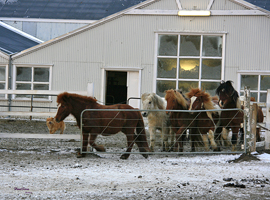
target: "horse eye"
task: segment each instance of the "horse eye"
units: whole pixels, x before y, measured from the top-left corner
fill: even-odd
[[[151,102],[150,100],[149,104],[153,103]]]

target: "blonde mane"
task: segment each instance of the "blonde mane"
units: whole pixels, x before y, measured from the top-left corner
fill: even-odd
[[[194,97],[192,96],[198,97],[202,97],[203,104],[205,108],[205,109],[210,110],[215,109],[214,105],[212,101],[211,95],[208,93],[199,89],[200,88],[193,88],[185,95],[189,98]]]

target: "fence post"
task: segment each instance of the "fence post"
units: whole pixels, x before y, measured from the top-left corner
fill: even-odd
[[[269,132],[270,126],[270,89],[268,89],[267,92],[266,108],[266,128],[269,130],[266,130],[265,135],[265,149],[270,149],[270,130]]]
[[[257,103],[253,103],[253,105],[251,107],[251,114],[252,112],[251,119],[251,132],[250,136],[251,136],[250,140],[251,144],[250,146],[251,148],[251,152],[257,151],[256,150],[256,136],[257,120],[257,110],[258,108]]]
[[[245,86],[244,91],[244,123],[244,131],[245,135],[244,140],[244,144],[246,153],[250,153],[250,147],[248,145],[250,141],[251,135],[250,118],[250,88],[249,86]]]

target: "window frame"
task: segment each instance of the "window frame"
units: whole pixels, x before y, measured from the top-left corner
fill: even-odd
[[[158,31],[156,32],[155,33],[155,45],[154,66],[154,71],[153,88],[154,92],[156,92],[157,86],[157,82],[158,80],[162,80],[175,81],[176,83],[176,88],[178,88],[178,84],[180,80],[187,81],[194,81],[198,82],[198,87],[201,88],[201,83],[204,82],[215,82],[220,83],[225,77],[225,58],[226,40],[226,36],[227,32],[174,32]],[[179,37],[182,35],[201,36],[200,47],[200,55],[198,56],[180,56],[179,48],[180,42]],[[199,70],[199,78],[197,79],[183,79],[179,78],[179,60],[182,58],[194,58],[198,58],[200,63]],[[202,53],[203,44],[202,46],[203,38],[203,36],[222,36],[222,53],[221,57],[217,57],[203,56]],[[159,35],[178,35],[177,48],[177,55],[175,56],[159,56],[158,53],[159,39]],[[202,67],[202,60],[205,59],[209,59],[221,59],[221,75],[220,79],[216,80],[212,79],[202,79],[202,75],[201,71]],[[176,58],[177,60],[176,78],[158,78],[157,75],[158,62],[158,58]]]
[[[6,64],[0,64],[0,67],[4,67],[5,69],[5,81],[0,81],[0,83],[5,83],[5,88],[2,90],[8,90],[8,65]],[[4,98],[1,98],[0,96],[0,100],[3,99],[1,100],[5,100],[9,97],[8,96],[6,93]]]
[[[19,83],[30,83],[31,85],[31,90],[34,90],[33,87],[34,84],[40,84],[49,85],[49,87],[48,91],[51,90],[52,76],[52,69],[53,65],[49,65],[33,64],[14,64],[13,67],[13,78],[14,76],[12,83],[12,87],[15,91],[16,89],[16,84]],[[33,71],[34,73],[34,68],[48,68],[49,70],[49,81],[47,82],[34,82],[34,76]],[[31,68],[32,72],[31,81],[17,81],[17,68],[20,67]],[[19,100],[31,100],[31,98],[23,97],[16,97],[16,96],[14,93],[12,96],[12,99]],[[48,96],[48,98],[32,98],[36,101],[51,101],[51,96]]]
[[[260,99],[260,94],[262,93],[266,93],[267,95],[267,89],[266,91],[262,90],[260,90],[261,79],[261,75],[270,75],[270,71],[266,71],[250,70],[240,70],[238,71],[237,72],[237,77],[238,75],[237,80],[238,80],[237,89],[238,93],[241,94],[241,92],[244,92],[244,90],[241,90],[241,75],[258,75],[258,86],[257,90],[250,90],[250,93],[257,93],[257,102],[261,102]]]

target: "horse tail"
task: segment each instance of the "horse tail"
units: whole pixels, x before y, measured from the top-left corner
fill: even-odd
[[[138,112],[138,122],[136,127],[136,131],[135,142],[137,145],[141,153],[142,152],[150,152],[150,149],[148,145],[147,140],[145,128],[143,118],[140,112]],[[149,156],[146,154],[142,155],[147,158]]]

